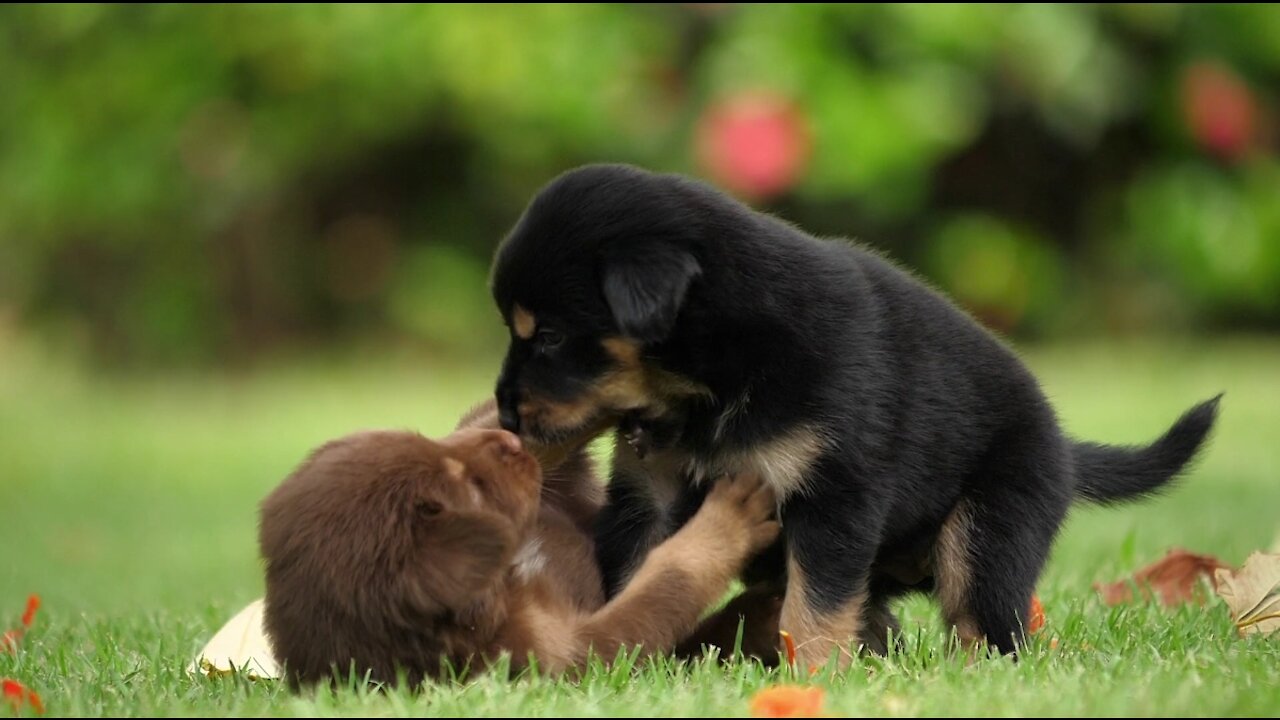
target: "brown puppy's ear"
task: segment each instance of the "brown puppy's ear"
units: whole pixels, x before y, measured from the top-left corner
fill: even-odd
[[[674,325],[690,285],[702,273],[698,261],[688,252],[667,241],[617,245],[606,249],[602,258],[603,292],[617,326],[623,335],[651,344],[665,339]]]
[[[512,523],[497,513],[432,511],[431,506],[420,510],[415,522],[415,550],[411,568],[407,568],[419,610],[430,613],[436,603],[452,610],[465,608],[510,565],[516,549],[517,537]]]

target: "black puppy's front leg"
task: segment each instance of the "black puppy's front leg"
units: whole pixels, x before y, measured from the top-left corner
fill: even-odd
[[[840,666],[844,668],[852,659],[863,628],[870,584],[870,570],[874,559],[883,518],[871,500],[845,484],[847,478],[820,477],[822,492],[791,498],[783,509],[783,526],[787,548],[787,589],[781,612],[780,629],[790,633],[796,644],[797,664],[802,668],[825,665],[838,648]]]
[[[610,598],[620,591],[651,550],[674,533],[697,511],[707,491],[707,486],[692,486],[683,470],[680,455],[671,450],[670,446],[679,428],[676,421],[662,422],[631,417],[621,423],[615,437],[611,474],[605,505],[598,517],[595,534],[597,558],[604,581],[606,598]]]
[[[599,513],[595,531],[595,540],[597,559],[603,579],[606,598],[612,598],[622,589],[652,548],[661,542],[665,535],[665,515],[649,488],[645,486],[646,480],[615,467],[607,491],[606,504]]]

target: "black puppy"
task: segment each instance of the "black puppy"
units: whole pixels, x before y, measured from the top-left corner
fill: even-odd
[[[621,423],[607,507],[598,527],[598,554],[611,592],[619,588],[647,551],[692,514],[708,477],[749,469],[764,475],[780,499],[785,545],[772,572],[787,583],[780,626],[796,638],[802,663],[821,663],[852,638],[880,651],[895,622],[886,602],[906,590],[935,590],[945,618],[968,644],[985,639],[1007,653],[1017,647],[1035,583],[1072,500],[1112,502],[1151,494],[1185,468],[1215,421],[1217,397],[1190,409],[1159,441],[1139,449],[1076,442],[1064,435],[1036,380],[1009,348],[942,296],[883,257],[849,243],[820,240],[693,180],[616,165],[594,165],[562,174],[537,195],[496,253],[491,282],[494,297],[512,335],[496,391],[504,427],[551,443],[591,429]]]

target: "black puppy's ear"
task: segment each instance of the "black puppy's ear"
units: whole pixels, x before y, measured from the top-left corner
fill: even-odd
[[[633,244],[606,250],[603,259],[603,293],[616,323],[623,335],[651,343],[665,339],[673,327],[690,285],[701,275],[701,266],[689,252],[665,243],[655,244]]]

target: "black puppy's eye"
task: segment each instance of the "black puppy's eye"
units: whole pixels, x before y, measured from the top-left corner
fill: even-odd
[[[538,331],[536,338],[539,348],[546,350],[554,349],[562,344],[564,340],[564,335],[558,331],[549,328],[545,328]]]

